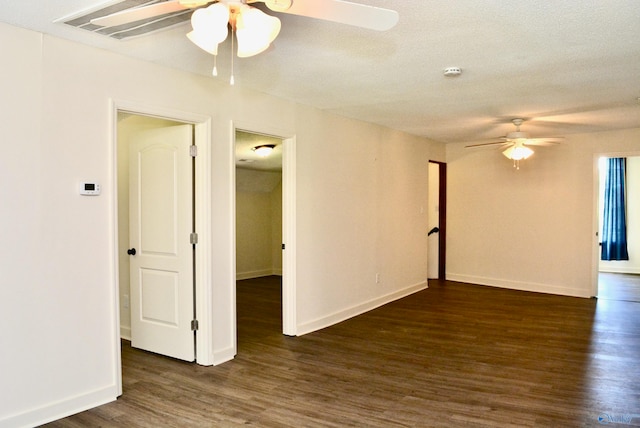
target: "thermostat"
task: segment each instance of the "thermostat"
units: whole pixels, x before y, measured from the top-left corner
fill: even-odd
[[[80,185],[80,194],[83,195],[88,195],[90,196],[99,195],[101,190],[100,184],[99,184],[95,182],[81,182]]]

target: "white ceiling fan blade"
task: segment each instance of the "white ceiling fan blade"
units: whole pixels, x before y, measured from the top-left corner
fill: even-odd
[[[465,146],[465,148],[485,147],[486,146],[505,145],[512,144],[512,143],[504,141],[497,141],[499,142],[495,142],[483,143],[473,144]]]
[[[111,27],[128,24],[137,21],[152,18],[166,14],[188,9],[190,7],[185,6],[178,0],[171,0],[154,4],[121,11],[103,17],[95,18],[90,21],[92,24],[104,27]]]
[[[558,145],[564,139],[562,138],[531,138],[533,139],[529,139],[523,144],[527,145],[548,146]]]
[[[293,0],[288,8],[281,5],[284,3],[288,6],[289,1],[273,0],[264,0],[265,4],[273,11],[326,20],[360,27],[374,30],[383,31],[387,30],[393,27],[397,24],[399,17],[397,12],[393,10],[339,0]]]

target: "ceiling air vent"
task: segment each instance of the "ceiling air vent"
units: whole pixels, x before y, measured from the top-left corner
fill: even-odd
[[[167,0],[158,0],[154,1],[144,0],[125,0],[97,10],[90,10],[59,21],[64,23],[64,24],[120,40],[147,34],[179,25],[189,20],[193,10],[189,9],[171,13],[145,20],[142,20],[120,26],[108,27],[102,27],[90,23],[91,19],[102,17],[114,13],[138,7],[152,4],[161,3]]]

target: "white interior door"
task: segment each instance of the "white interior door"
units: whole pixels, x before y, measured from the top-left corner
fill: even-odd
[[[195,337],[190,325],[194,315],[193,258],[193,245],[189,236],[193,230],[192,171],[192,159],[189,148],[192,143],[192,125],[183,125],[142,131],[135,135],[130,144],[130,254],[135,248],[135,254],[130,256],[131,328],[132,346],[183,360],[195,361]]]

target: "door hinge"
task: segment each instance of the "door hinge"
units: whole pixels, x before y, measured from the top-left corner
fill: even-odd
[[[195,320],[195,319],[191,321],[191,330],[193,331],[197,331],[199,329],[199,325],[198,320]]]
[[[191,145],[189,150],[191,158],[192,157],[196,157],[198,152],[197,147],[196,145]]]
[[[286,244],[282,243],[282,248],[281,246],[282,250],[285,250],[285,245]]]
[[[193,231],[190,235],[190,243],[193,244],[197,244],[198,242],[198,234],[194,232]]]

